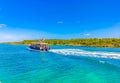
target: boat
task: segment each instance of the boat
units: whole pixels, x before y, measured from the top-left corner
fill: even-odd
[[[49,51],[50,49],[50,48],[49,44],[44,42],[44,41],[43,37],[39,42],[32,42],[29,47],[28,49],[31,50],[44,51]]]

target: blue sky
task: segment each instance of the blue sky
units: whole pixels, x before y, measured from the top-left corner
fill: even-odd
[[[119,6],[120,1],[118,0],[0,0],[0,42],[5,41],[17,41],[25,39],[38,39],[42,36],[44,36],[49,39],[55,39],[55,38],[59,39],[82,38],[92,38],[97,37],[101,38],[110,37],[120,38],[120,4]]]

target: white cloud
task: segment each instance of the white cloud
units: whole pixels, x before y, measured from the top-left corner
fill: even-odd
[[[83,35],[87,36],[90,36],[92,34],[88,33]]]
[[[63,24],[63,21],[59,21],[56,23],[60,24]]]
[[[93,35],[91,36],[97,38],[97,37],[102,38],[120,38],[120,23],[117,23],[111,26],[112,27],[107,27],[103,29],[100,29],[89,32]]]
[[[0,28],[3,28],[7,26],[6,24],[0,24]]]
[[[120,25],[119,24],[117,25],[103,29],[101,29],[90,31],[86,30],[88,31],[78,33],[64,34],[56,34],[42,31],[36,30],[34,32],[33,28],[32,30],[28,29],[30,30],[25,30],[17,29],[11,30],[11,28],[7,28],[0,30],[0,42],[9,41],[21,41],[25,39],[40,39],[41,36],[45,36],[46,39],[64,39],[79,38],[106,38],[110,37],[114,38],[112,37],[120,38],[120,31],[119,33],[120,29]],[[5,26],[7,25],[4,25],[3,23],[2,27],[3,25]]]
[[[13,41],[17,41],[18,40],[17,36],[14,36],[10,34],[2,34],[1,36],[0,34],[1,37],[0,42],[4,42]]]
[[[6,35],[5,34],[4,39],[13,39],[15,38],[11,35]]]

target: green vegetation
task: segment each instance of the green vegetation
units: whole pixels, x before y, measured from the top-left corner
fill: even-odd
[[[91,38],[87,39],[81,38],[83,39],[73,39],[67,40],[55,39],[51,39],[45,40],[45,42],[51,45],[65,45],[80,46],[88,46],[103,47],[120,47],[120,38],[100,38],[102,39],[98,38]],[[28,45],[32,43],[30,42],[37,42],[40,40],[23,40],[25,41],[17,42],[7,42],[10,44],[27,44]]]

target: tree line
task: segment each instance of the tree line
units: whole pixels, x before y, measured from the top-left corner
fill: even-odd
[[[103,47],[120,47],[120,38],[92,38],[84,39],[86,38],[81,38],[79,39],[71,39],[67,40],[63,39],[49,39],[45,40],[45,42],[51,45],[64,45],[79,46],[88,46]],[[10,44],[27,44],[28,45],[32,43],[33,42],[39,42],[39,40],[24,40],[20,42],[7,42]]]

